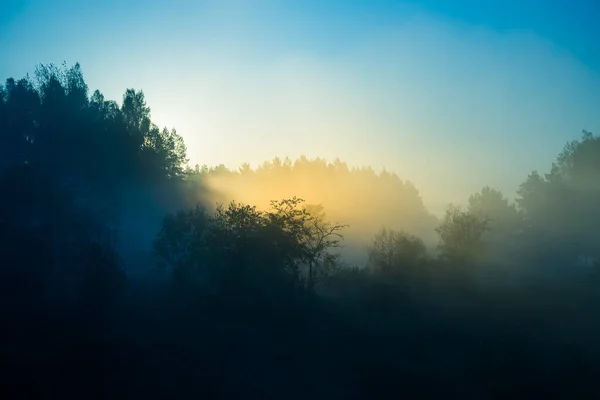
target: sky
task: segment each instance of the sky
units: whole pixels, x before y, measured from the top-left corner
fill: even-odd
[[[592,0],[416,1],[296,0],[132,1],[24,1],[4,0],[0,17],[0,79],[25,76],[41,63],[80,63],[91,91],[98,89],[108,98],[120,101],[126,88],[143,89],[156,124],[175,128],[185,139],[192,164],[225,165],[234,169],[246,161],[255,166],[276,156],[339,158],[349,164],[393,171],[416,185],[429,209],[438,215],[449,202],[460,203],[487,184],[512,196],[531,170],[547,171],[566,142],[580,137],[583,128],[600,134],[600,4]]]

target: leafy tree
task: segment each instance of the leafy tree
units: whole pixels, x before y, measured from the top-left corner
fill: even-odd
[[[496,264],[501,261],[512,263],[520,261],[519,256],[522,247],[523,219],[515,204],[511,202],[499,191],[486,186],[479,192],[474,194],[469,197],[467,212],[488,221],[488,229],[482,234],[482,240],[485,245],[485,254],[488,262]]]
[[[459,264],[469,264],[473,262],[475,257],[479,255],[482,249],[482,235],[487,231],[489,222],[486,218],[471,213],[463,210],[459,206],[450,205],[446,211],[445,217],[441,224],[436,230],[440,238],[438,248],[443,259]]]
[[[326,267],[336,262],[336,256],[330,253],[330,249],[340,247],[343,237],[339,232],[347,226],[326,221],[322,206],[311,206],[299,207],[305,201],[295,197],[291,199],[271,203],[271,211],[267,214],[271,223],[279,228],[293,239],[288,243],[293,243],[296,248],[290,248],[292,254],[298,254],[300,261],[306,266],[306,285],[310,290],[314,290],[315,286],[326,274]]]
[[[528,239],[537,250],[541,263],[566,266],[574,264],[579,257],[597,257],[600,244],[595,233],[600,222],[597,206],[600,195],[600,165],[597,160],[600,155],[600,139],[589,132],[583,131],[582,139],[569,142],[559,156],[549,172],[543,176],[536,172],[531,173],[519,189],[517,202],[525,217]]]
[[[552,174],[557,174],[578,184],[592,184],[596,190],[598,186],[597,177],[600,172],[600,162],[597,155],[600,154],[600,137],[596,136],[591,132],[583,130],[581,140],[576,140],[568,143],[558,157],[556,162],[553,166]]]
[[[312,290],[324,273],[323,267],[331,263],[334,257],[329,250],[340,245],[342,225],[326,222],[322,216],[312,214],[303,204],[301,199],[294,198],[280,201],[273,201],[269,211],[260,211],[255,207],[232,202],[226,207],[220,204],[213,215],[209,216],[200,208],[167,216],[154,245],[155,251],[161,262],[181,275],[199,274],[227,285],[238,285],[240,281],[248,285],[258,280],[274,283],[281,282]]]
[[[377,273],[386,276],[393,276],[413,271],[427,259],[427,250],[425,245],[421,239],[415,236],[401,231],[399,232],[382,228],[374,237],[372,243],[368,248],[369,260],[369,265],[372,270]]]
[[[525,213],[525,216],[528,221],[539,219],[539,213],[541,212],[545,213],[546,210],[540,210],[540,208],[544,208],[544,201],[546,197],[547,182],[537,171],[533,171],[520,186],[517,193],[520,197],[516,201],[521,210]]]
[[[0,122],[1,126],[0,133],[0,168],[5,168],[9,166],[23,163],[30,160],[33,142],[36,135],[36,131],[39,127],[40,98],[38,93],[28,79],[23,79],[16,81],[12,78],[8,78],[2,94],[2,106],[0,109]]]
[[[509,231],[519,228],[520,217],[515,204],[509,202],[509,200],[499,191],[487,186],[478,193],[473,194],[469,198],[467,211],[472,214],[476,215],[489,220],[490,226],[490,230],[503,231]]]

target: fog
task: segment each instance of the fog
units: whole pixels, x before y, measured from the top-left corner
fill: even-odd
[[[247,163],[233,171],[215,168],[201,175],[201,181],[209,191],[211,203],[235,201],[256,206],[260,209],[268,209],[271,201],[289,198],[296,196],[310,204],[323,206],[327,219],[349,225],[344,231],[344,245],[342,253],[349,264],[365,267],[366,261],[366,247],[375,233],[382,228],[401,230],[420,236],[433,248],[436,240],[434,230],[438,219],[431,215],[425,207],[418,191],[412,183],[403,180],[394,173],[385,171],[376,171],[369,167],[351,167],[339,160],[331,161],[302,157],[296,160],[278,158],[266,162],[253,170]]]

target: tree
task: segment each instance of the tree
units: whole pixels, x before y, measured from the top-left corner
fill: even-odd
[[[305,285],[311,292],[320,280],[326,276],[326,267],[334,263],[337,257],[331,253],[329,249],[339,248],[343,237],[340,232],[347,226],[326,221],[322,206],[318,205],[300,207],[304,200],[296,197],[280,201],[271,201],[271,210],[266,214],[271,225],[277,227],[286,237],[287,251],[295,257],[300,264],[306,270],[304,274]],[[299,269],[297,264],[294,264],[294,269]]]
[[[415,236],[402,231],[399,232],[382,228],[374,237],[371,244],[368,248],[369,260],[368,265],[376,273],[386,276],[394,276],[408,272],[410,273],[427,259],[427,250],[425,245],[421,239]]]
[[[581,140],[568,142],[553,164],[549,173],[542,175],[534,171],[519,188],[517,203],[525,218],[528,239],[537,249],[538,264],[553,264],[559,267],[575,264],[580,257],[598,257],[600,245],[596,233],[600,220],[597,205],[600,198],[600,162],[600,138],[584,130]]]
[[[479,193],[472,194],[469,198],[467,211],[472,214],[489,220],[490,224],[490,230],[505,231],[510,231],[519,227],[520,216],[518,212],[515,204],[508,202],[510,201],[501,194],[503,193],[486,185]]]
[[[581,140],[576,140],[568,143],[564,148],[553,165],[553,169],[552,174],[559,175],[578,184],[591,184],[598,188],[597,177],[600,172],[600,163],[598,156],[600,153],[600,138],[589,131],[583,130]]]
[[[489,262],[496,263],[501,260],[512,262],[516,261],[513,257],[518,255],[522,243],[523,219],[515,204],[511,202],[499,191],[486,186],[479,192],[474,194],[469,197],[467,212],[489,222],[488,228],[481,237],[486,247],[485,254]]]
[[[160,232],[154,242],[154,251],[158,258],[159,265],[164,268],[170,268],[177,281],[194,280],[193,274],[200,268],[200,263],[207,258],[203,252],[207,244],[205,235],[208,229],[210,220],[208,215],[202,207],[198,206],[186,211],[181,211],[175,214],[169,214],[164,218]]]
[[[272,202],[272,207],[267,211],[259,211],[256,207],[232,202],[227,207],[219,204],[214,214],[209,216],[200,208],[167,216],[154,245],[155,252],[164,265],[187,276],[197,274],[197,270],[203,270],[209,274],[199,273],[207,279],[211,279],[219,284],[251,286],[252,282],[260,281],[269,285],[285,284],[312,290],[324,274],[324,268],[336,258],[329,250],[340,245],[342,225],[330,223],[324,220],[324,216],[310,212],[308,207],[302,207],[303,200],[294,198]]]
[[[438,248],[443,259],[459,264],[471,264],[482,249],[482,236],[488,229],[488,219],[463,210],[459,206],[450,205],[446,211],[445,217],[440,226],[436,228],[439,238]]]
[[[186,189],[183,173],[187,162],[185,144],[175,130],[159,129],[150,121],[150,110],[141,91],[127,90],[120,108],[115,101],[107,101],[99,90],[88,96],[88,88],[79,63],[72,66],[38,65],[33,76],[17,80],[10,78],[0,89],[0,186],[4,195],[0,200],[0,254],[8,274],[18,279],[25,276],[40,282],[39,287],[51,277],[58,282],[73,282],[71,278],[95,280],[105,273],[119,276],[120,264],[115,244],[105,241],[106,232],[115,233],[115,243],[120,239],[115,231],[123,229],[124,214],[130,216],[129,207],[141,208],[139,202],[166,198],[178,207],[185,195],[179,189]],[[130,204],[129,195],[131,191],[143,193],[136,204]],[[89,238],[101,247],[89,246]],[[82,252],[90,256],[82,258]]]
[[[0,112],[0,168],[5,168],[13,165],[17,165],[31,160],[31,153],[33,144],[39,124],[40,98],[38,93],[28,79],[23,79],[16,81],[12,78],[8,78],[2,94],[2,98]]]

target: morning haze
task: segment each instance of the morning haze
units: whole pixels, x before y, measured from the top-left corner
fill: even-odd
[[[499,398],[545,396],[593,398],[600,367],[599,327],[600,226],[600,51],[596,31],[599,7],[584,1],[561,5],[512,0],[490,7],[474,1],[251,0],[54,2],[7,0],[0,15],[0,173],[0,317],[7,323],[0,336],[0,390],[30,397],[72,395],[82,398],[388,398]]]

